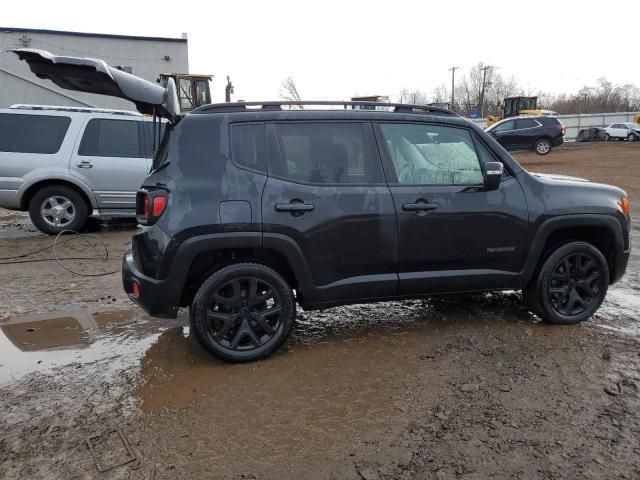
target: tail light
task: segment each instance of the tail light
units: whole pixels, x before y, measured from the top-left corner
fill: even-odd
[[[563,124],[559,122],[557,128],[558,126],[558,130],[564,135],[566,134],[566,128]]]
[[[168,202],[168,191],[164,189],[156,189],[152,190],[142,189],[136,193],[136,216],[139,223],[143,225],[152,225],[160,218],[166,209]]]

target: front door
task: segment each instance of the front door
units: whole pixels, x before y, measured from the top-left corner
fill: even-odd
[[[515,120],[506,120],[497,125],[492,129],[489,132],[504,148],[509,149],[517,148],[518,144],[518,137],[517,133],[515,129]]]
[[[528,214],[523,191],[515,178],[506,175],[498,189],[489,191],[484,187],[482,164],[488,161],[496,161],[487,148],[466,128],[416,123],[394,123],[377,124],[376,131],[398,217],[399,247],[398,253],[399,291],[401,295],[417,295],[431,293],[482,290],[515,287],[525,256]]]
[[[267,139],[269,155],[269,176],[263,193],[262,208],[265,248],[276,238],[287,238],[299,249],[311,275],[311,284],[302,293],[305,303],[326,304],[336,300],[379,299],[396,295],[398,282],[396,270],[397,236],[395,212],[390,191],[384,180],[382,168],[371,125],[365,122],[280,122],[267,125]]]
[[[79,178],[93,190],[100,209],[107,210],[117,210],[122,209],[135,210],[135,196],[150,168],[151,154],[147,139],[151,126],[150,122],[133,119],[91,118],[85,125],[80,139],[70,161],[69,167],[71,174]]]

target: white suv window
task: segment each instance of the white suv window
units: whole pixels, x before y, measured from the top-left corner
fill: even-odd
[[[0,151],[22,153],[53,154],[58,152],[63,141],[71,121],[70,117],[60,116],[2,113],[0,117]]]

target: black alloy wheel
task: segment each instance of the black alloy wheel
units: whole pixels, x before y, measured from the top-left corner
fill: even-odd
[[[553,271],[547,292],[551,304],[555,311],[566,316],[575,316],[584,313],[600,296],[600,292],[603,275],[596,261],[587,254],[583,253],[572,253],[560,260]]]
[[[592,244],[581,241],[572,241],[550,251],[528,285],[523,291],[523,299],[530,310],[550,323],[559,324],[576,324],[589,318],[598,310],[606,295],[609,283],[609,269],[607,261],[601,252]]]
[[[191,321],[195,336],[203,347],[216,356],[224,360],[235,362],[256,360],[267,356],[277,349],[289,335],[295,316],[295,301],[291,289],[280,275],[270,268],[260,264],[240,263],[225,267],[213,273],[200,287],[191,308]]]

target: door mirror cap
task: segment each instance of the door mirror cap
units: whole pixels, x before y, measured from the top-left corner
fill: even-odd
[[[504,166],[501,162],[486,162],[485,167],[484,182],[487,189],[492,190],[498,188],[502,178]]]

